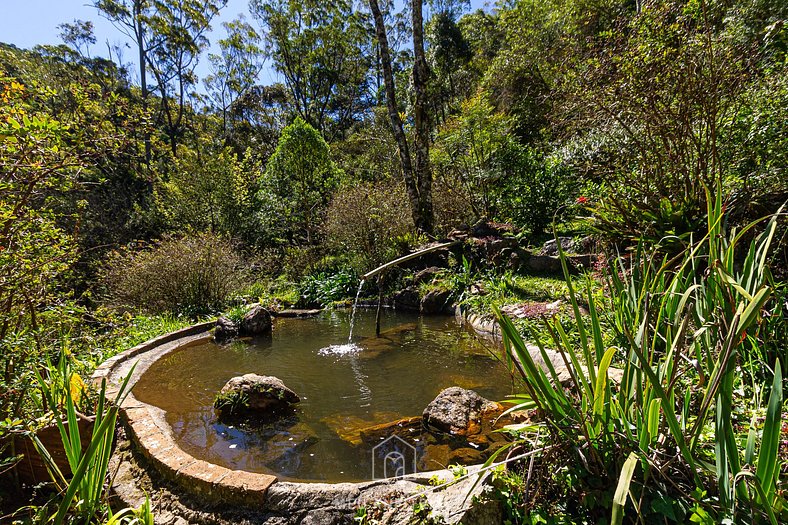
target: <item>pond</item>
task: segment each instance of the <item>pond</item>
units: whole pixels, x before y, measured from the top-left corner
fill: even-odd
[[[385,312],[381,338],[374,338],[375,311],[357,311],[353,338],[358,351],[336,353],[331,345],[346,342],[351,312],[336,310],[308,319],[275,319],[272,335],[223,345],[208,342],[189,346],[166,355],[150,367],[132,389],[138,400],[164,409],[175,440],[187,454],[232,469],[272,474],[286,480],[334,482],[371,480],[371,449],[382,434],[370,438],[365,429],[420,414],[442,389],[453,386],[472,389],[490,400],[500,400],[512,392],[512,380],[504,365],[493,355],[496,349],[487,347],[449,317],[423,317],[395,312]],[[294,414],[274,423],[219,422],[212,405],[216,394],[230,378],[248,373],[277,376],[302,398]],[[439,456],[426,448],[436,440],[412,423],[403,427],[408,439],[423,457],[418,470],[434,470],[444,467]],[[478,461],[480,456],[468,454],[468,461]]]

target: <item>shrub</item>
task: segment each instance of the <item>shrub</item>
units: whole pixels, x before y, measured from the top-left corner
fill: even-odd
[[[270,240],[280,244],[288,240],[309,244],[314,244],[328,202],[341,177],[342,173],[331,158],[329,147],[319,132],[299,117],[283,131],[276,150],[269,160],[258,196],[261,207],[260,222]]]
[[[533,149],[518,145],[509,149],[499,161],[512,172],[502,183],[498,197],[499,218],[526,227],[534,234],[540,234],[554,221],[561,222],[567,218],[573,196],[576,191],[576,183],[572,182],[571,172],[560,160],[552,156],[546,156]]]
[[[130,307],[150,312],[165,312],[206,313],[220,308],[229,298],[231,294],[241,288],[245,280],[244,261],[232,242],[212,234],[204,233],[178,238],[169,238],[141,249],[129,248],[112,254],[103,274],[103,281],[107,289],[109,302],[115,306]]]
[[[375,184],[371,183],[364,183],[338,191],[328,209],[325,229],[328,247],[338,253],[349,253],[358,254],[358,259],[349,263],[360,273],[397,256],[396,239],[405,235],[414,230],[404,189],[400,183],[385,182]]]

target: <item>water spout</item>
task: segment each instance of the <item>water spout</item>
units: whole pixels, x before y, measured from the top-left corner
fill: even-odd
[[[429,253],[453,246],[462,242],[458,240],[439,244],[425,248],[407,255],[400,257],[382,265],[367,273],[362,276],[362,283],[366,280],[390,268]]]

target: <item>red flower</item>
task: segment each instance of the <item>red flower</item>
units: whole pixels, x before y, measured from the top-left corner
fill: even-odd
[[[576,201],[578,204],[584,204],[588,203],[588,198],[584,196],[581,196],[577,198]]]

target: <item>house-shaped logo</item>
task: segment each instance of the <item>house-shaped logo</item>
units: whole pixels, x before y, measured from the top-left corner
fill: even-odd
[[[406,441],[398,436],[394,435],[382,441],[372,449],[372,479],[391,478],[401,477],[416,472],[416,448]]]

